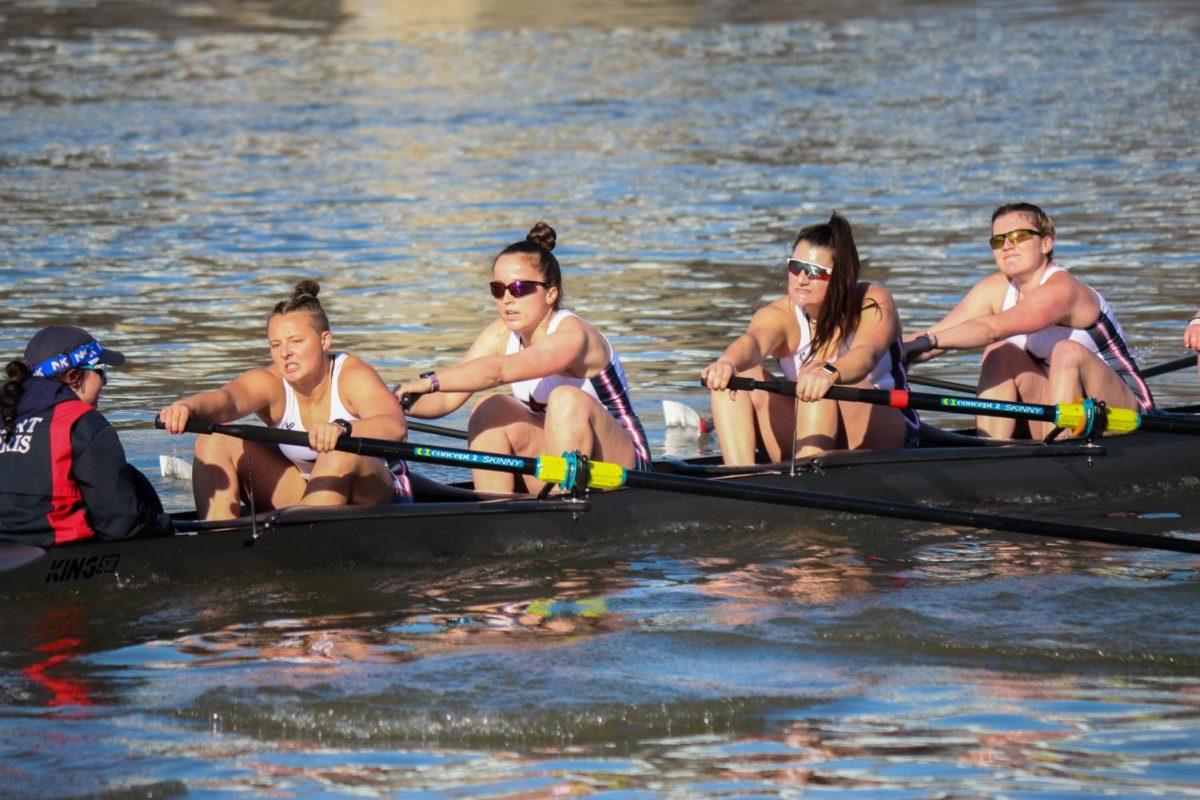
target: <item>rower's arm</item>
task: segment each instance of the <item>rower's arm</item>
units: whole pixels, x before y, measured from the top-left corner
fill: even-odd
[[[1043,284],[1026,293],[1018,303],[1006,310],[972,319],[935,334],[940,349],[973,349],[980,348],[1014,335],[1032,333],[1069,319],[1077,296],[1076,288],[1083,286],[1064,272],[1053,276]]]
[[[407,391],[421,396],[406,410],[409,417],[421,419],[436,419],[447,415],[459,409],[473,394],[469,391],[449,391],[443,386],[435,393],[428,393],[432,385],[428,379],[416,379],[403,382],[396,387],[395,395],[398,399]],[[495,320],[484,329],[478,336],[462,359],[449,369],[453,369],[477,358],[503,353],[508,334],[506,326],[499,320]],[[437,374],[440,381],[445,370],[438,370]]]
[[[173,434],[182,433],[188,420],[194,418],[220,423],[235,421],[251,414],[262,414],[271,404],[275,392],[282,392],[280,379],[265,369],[260,368],[248,371],[216,390],[199,393],[176,401],[158,413],[167,431]]]
[[[912,334],[906,338],[904,342],[910,342],[922,335],[933,334],[939,340],[939,347],[920,355],[916,360],[923,362],[945,353],[947,349],[940,346],[942,332],[958,326],[970,320],[991,315],[1000,309],[1007,286],[1007,282],[1003,275],[997,273],[989,276],[976,283],[956,306],[937,323],[923,331]]]
[[[528,347],[508,355],[489,355],[463,362],[437,375],[444,391],[479,391],[517,382],[567,372],[573,367],[583,362],[587,347],[586,333],[579,327],[565,325]]]
[[[397,399],[388,389],[372,366],[353,356],[347,356],[347,360],[341,371],[339,381],[339,393],[346,407],[357,419],[352,421],[351,434],[355,436],[396,441],[402,441],[407,435],[407,426],[404,414]]]
[[[716,360],[704,368],[701,373],[701,378],[709,382],[709,387],[717,390],[725,388],[728,377],[760,365],[766,358],[786,341],[785,318],[781,310],[774,306],[766,306],[754,314],[746,332],[733,341]],[[714,386],[714,379],[720,384]]]
[[[1197,310],[1186,326],[1184,336],[1184,345],[1188,348],[1193,350],[1200,351],[1200,310]]]
[[[839,383],[850,385],[857,383],[869,375],[897,338],[900,327],[899,317],[891,293],[874,283],[868,290],[858,327],[853,336],[853,346],[844,354],[838,357],[834,363],[840,377]]]

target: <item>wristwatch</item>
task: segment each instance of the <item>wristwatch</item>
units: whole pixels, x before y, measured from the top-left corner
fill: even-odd
[[[350,421],[343,418],[339,418],[332,421],[332,424],[338,425],[340,427],[344,430],[344,435],[352,435],[352,424]]]
[[[440,389],[440,382],[436,374],[436,372],[431,370],[420,374],[419,377],[429,379],[430,385],[429,393],[437,393]]]
[[[833,376],[835,383],[841,379],[840,371],[838,369],[834,364],[827,362],[819,368]]]

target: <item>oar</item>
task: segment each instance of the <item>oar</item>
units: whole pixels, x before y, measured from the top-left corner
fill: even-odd
[[[1146,379],[1172,372],[1197,364],[1197,356],[1194,354],[1185,356],[1141,371],[1141,376]]]
[[[587,487],[606,489],[624,486],[780,505],[1006,531],[1041,536],[1200,554],[1200,541],[995,515],[966,512],[864,498],[856,498],[754,485],[739,481],[715,480],[647,471],[629,470],[617,464],[595,461],[585,463],[572,457],[541,456],[533,458],[451,448],[435,447],[342,435],[336,443],[336,449],[361,455],[486,469],[530,476],[572,490],[576,479],[586,477]],[[219,433],[262,442],[307,446],[308,438],[305,433],[242,424],[224,425],[190,419],[186,430],[196,433]]]
[[[407,419],[407,426],[409,430],[463,440],[468,440],[469,437],[466,431],[419,422],[411,419]]]
[[[907,375],[907,383],[912,384],[960,392],[973,395],[977,392],[977,387],[951,381]]]
[[[976,393],[977,387],[951,381],[908,375],[906,380],[911,384],[961,392],[972,395]],[[1142,378],[1147,379],[1179,370],[1197,364],[1197,356],[1189,355],[1145,369],[1140,372]]]
[[[1048,405],[990,400],[974,397],[959,397],[895,390],[864,389],[834,385],[825,396],[831,399],[866,403],[902,409],[911,409],[1042,421],[1086,435],[1107,430],[1116,433],[1126,433],[1138,430],[1158,431],[1200,435],[1200,419],[1160,414],[1142,414],[1139,410],[1113,407],[1101,407],[1088,399],[1081,403]],[[729,380],[729,388],[735,390],[763,390],[790,396],[795,396],[796,385],[794,381],[764,381],[735,377]]]

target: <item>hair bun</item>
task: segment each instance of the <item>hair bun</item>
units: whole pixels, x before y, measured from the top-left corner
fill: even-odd
[[[296,284],[293,293],[293,299],[298,298],[306,294],[315,298],[319,295],[320,287],[316,281],[306,279],[301,281]]]
[[[526,240],[534,243],[548,251],[553,251],[556,244],[556,233],[553,228],[543,221],[539,221],[531,228],[526,237]]]

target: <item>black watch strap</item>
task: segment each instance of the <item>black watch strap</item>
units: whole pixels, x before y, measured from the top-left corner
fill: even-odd
[[[343,418],[339,418],[332,421],[336,425],[343,428],[345,435],[351,435],[352,431],[352,424],[350,421]]]

